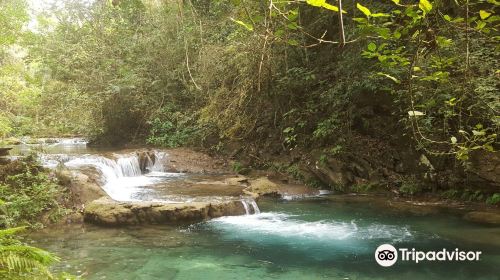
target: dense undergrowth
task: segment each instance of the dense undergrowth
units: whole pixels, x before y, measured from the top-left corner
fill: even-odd
[[[64,202],[66,194],[62,187],[57,183],[57,179],[51,175],[40,166],[35,156],[30,156],[4,165],[0,165],[0,227],[5,228],[5,227],[28,226],[32,228],[38,228],[43,227],[43,222],[47,223],[56,222],[58,219],[66,214],[68,210],[64,206]]]
[[[38,248],[30,246],[23,241],[18,235],[27,228],[32,229],[37,229],[56,222],[69,212],[64,206],[66,193],[54,177],[47,172],[32,155],[0,166],[0,279],[75,279],[74,276],[64,273],[55,276],[51,273],[49,267],[60,259],[48,252]]]
[[[23,1],[3,1],[4,21],[9,23],[2,41],[0,135],[10,135],[71,133],[89,135],[95,144],[118,145],[134,142],[171,147],[190,145],[207,148],[213,151],[251,159],[242,161],[239,168],[279,166],[280,171],[314,185],[320,184],[303,173],[299,161],[329,165],[332,158],[347,160],[363,155],[380,160],[379,151],[409,151],[416,162],[423,153],[433,168],[421,171],[430,177],[448,170],[469,170],[474,154],[493,153],[498,146],[499,113],[498,80],[498,2],[490,0],[458,1],[439,0],[435,1],[364,1],[343,3],[343,25],[339,24],[338,1],[180,1],[119,0],[115,1],[69,1],[38,13],[37,25],[31,29],[23,29],[29,18]],[[426,191],[427,187],[416,188],[406,181],[417,169],[410,165],[401,168],[398,188],[403,193]],[[399,154],[383,161],[404,161]],[[494,195],[495,190],[480,190],[488,197]],[[275,157],[287,158],[289,163],[275,162]],[[446,185],[442,191],[455,188]]]

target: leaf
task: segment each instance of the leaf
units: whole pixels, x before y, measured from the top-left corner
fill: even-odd
[[[453,136],[452,138],[451,136],[451,142],[452,144],[456,144],[457,142],[457,138]]]
[[[339,12],[339,8],[336,6],[326,3],[326,0],[307,0],[306,3],[312,6],[319,7],[321,7],[332,11]],[[346,13],[343,9],[342,13]]]
[[[380,72],[378,72],[377,75],[383,76],[390,79],[396,83],[398,84],[401,82],[398,79],[388,74]]]
[[[487,133],[484,131],[482,131],[472,130],[474,136],[483,136]]]
[[[425,113],[418,111],[408,111],[408,115],[412,117],[424,116],[425,114]]]
[[[324,3],[322,6],[323,8],[337,12],[339,11],[339,8],[336,6],[331,5],[327,3]]]
[[[450,16],[448,15],[444,15],[444,19],[449,22],[452,20]]]
[[[375,13],[370,16],[374,17],[390,17],[390,15],[386,13]]]
[[[480,18],[484,20],[485,19],[487,18],[492,14],[484,10],[480,10],[479,15],[480,13]]]
[[[356,7],[364,14],[368,17],[371,16],[371,11],[367,8],[363,6],[359,3],[357,3]]]
[[[293,39],[289,39],[287,42],[288,44],[294,46],[298,46],[299,44],[299,42],[297,40]]]
[[[230,18],[233,22],[237,23],[242,26],[246,28],[247,30],[252,31],[254,30],[253,26],[250,24],[248,24],[242,21],[234,19],[235,18]]]
[[[433,7],[431,3],[427,0],[420,0],[419,3],[419,8],[425,13],[423,14],[429,13],[432,9]]]
[[[310,5],[318,7],[322,7],[322,5],[327,1],[325,0],[307,0],[306,3]]]
[[[370,42],[367,47],[369,51],[373,52],[376,51],[377,46],[376,45],[375,43],[371,42]]]
[[[292,22],[288,24],[287,27],[292,30],[296,30],[298,29],[298,25],[294,22]]]

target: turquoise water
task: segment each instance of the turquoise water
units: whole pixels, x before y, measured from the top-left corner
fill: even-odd
[[[28,237],[36,245],[56,253],[65,260],[55,267],[56,271],[64,270],[78,275],[82,274],[88,279],[316,279],[499,279],[500,255],[500,228],[483,226],[466,222],[456,215],[445,213],[421,216],[395,211],[368,202],[342,201],[326,199],[309,199],[300,201],[258,201],[263,214],[220,218],[190,226],[172,227],[165,226],[117,228],[102,228],[88,225],[65,227],[36,233]],[[428,250],[441,248],[482,251],[481,260],[477,262],[424,262],[418,263],[398,262],[394,266],[386,268],[379,266],[374,259],[374,252],[377,246],[384,243],[389,243],[395,246]]]

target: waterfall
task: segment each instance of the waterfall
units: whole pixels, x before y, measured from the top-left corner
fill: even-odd
[[[248,215],[250,215],[249,207],[248,203],[244,200],[241,200],[241,202],[245,210],[245,214]]]
[[[91,166],[96,168],[100,172],[104,178],[105,182],[108,183],[121,177],[124,177],[124,173],[123,170],[128,168],[126,167],[122,168],[118,163],[118,162],[108,158],[100,156],[84,156],[82,157],[76,158],[65,163],[64,164],[65,166],[75,168],[79,168],[87,166]],[[121,161],[122,164],[125,164],[125,161]]]
[[[86,155],[74,158],[70,160],[66,159],[59,161],[68,167],[79,168],[87,166],[91,166],[94,167],[100,171],[107,182],[117,178],[126,177],[137,177],[142,175],[141,167],[138,154],[133,153],[124,155],[115,154],[114,156],[116,160],[102,156]],[[163,172],[164,168],[162,162],[166,156],[166,154],[162,152],[154,152],[154,160],[147,154],[146,172]]]
[[[114,160],[103,156],[91,155],[87,155],[76,157],[66,162],[62,162],[65,166],[73,168],[95,167],[100,173],[104,182],[102,187],[111,198],[118,201],[134,201],[138,194],[141,193],[143,187],[155,184],[162,180],[164,168],[162,162],[167,155],[165,152],[153,152],[138,153],[122,154],[113,154]],[[141,169],[141,161],[144,162]],[[148,174],[152,172],[156,172],[156,174]]]
[[[116,163],[120,168],[124,177],[134,177],[139,176],[142,174],[139,162],[138,156],[129,156],[127,157],[120,157],[116,162]]]
[[[149,172],[163,172],[164,170],[163,162],[167,155],[165,152],[155,152],[154,154],[154,158],[152,159],[148,154],[147,157],[147,161],[145,169]]]
[[[245,210],[245,214],[247,215],[251,215],[252,214],[250,210],[250,208],[252,208],[253,214],[259,214],[261,213],[259,208],[255,200],[254,200],[250,198],[246,198],[248,199],[244,199],[240,200]]]
[[[254,214],[260,214],[260,210],[255,200],[251,200],[251,204],[253,208],[254,212]]]

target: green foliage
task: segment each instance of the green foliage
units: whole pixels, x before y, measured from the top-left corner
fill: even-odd
[[[480,190],[476,190],[468,188],[463,189],[451,189],[444,191],[441,195],[445,198],[464,201],[473,202],[485,202],[489,204],[496,204],[500,201],[499,199],[500,197],[498,193],[493,194],[489,195]]]
[[[387,10],[388,17],[370,18],[370,11],[366,8],[358,6],[368,18],[353,19],[358,23],[359,32],[379,39],[367,43],[367,48],[362,52],[362,56],[374,62],[373,79],[381,79],[391,87],[391,93],[401,108],[400,117],[420,149],[424,149],[431,154],[442,155],[452,154],[461,161],[467,162],[472,151],[479,149],[493,151],[498,139],[499,125],[497,119],[500,104],[497,93],[493,98],[493,89],[498,82],[494,72],[498,63],[498,36],[493,36],[492,32],[497,31],[499,18],[491,19],[495,4],[485,2],[480,5],[457,2],[450,7],[446,3],[421,0],[418,5],[403,6],[395,2],[396,5],[382,5]],[[465,11],[470,12],[463,18]],[[448,12],[454,12],[452,17]]]
[[[19,227],[17,228],[4,229],[0,230],[0,275],[2,279],[54,279],[48,268],[52,264],[59,261],[57,257],[48,252],[38,248],[25,245],[14,237],[15,234],[23,230],[25,228]]]
[[[237,173],[239,173],[243,168],[243,166],[241,162],[235,161],[236,162],[232,163],[232,170]]]
[[[60,261],[59,258],[51,253],[36,247],[29,246],[16,238],[16,235],[24,230],[24,227],[15,227],[17,228],[0,229],[0,278],[8,280],[35,279],[60,279],[62,280],[77,279],[81,278],[66,273],[62,273],[56,276],[51,273],[49,269],[50,266]]]
[[[422,187],[420,182],[419,182],[415,176],[407,176],[403,178],[402,183],[399,189],[400,192],[405,195],[409,195],[412,196],[422,191]]]
[[[494,205],[496,205],[500,204],[500,193],[496,193],[486,199],[486,203]]]
[[[54,178],[50,178],[39,165],[34,158],[30,156],[24,159],[15,161],[9,164],[0,167],[0,197],[2,201],[1,209],[0,222],[2,227],[16,226],[22,224],[26,224],[32,227],[38,227],[43,226],[40,222],[40,217],[43,213],[51,221],[55,221],[65,214],[66,210],[57,200],[63,195],[61,190]]]
[[[306,178],[300,168],[299,164],[294,163],[290,164],[286,164],[277,162],[272,162],[267,164],[266,163],[266,167],[271,170],[282,174],[291,176],[292,178],[296,180],[302,181]],[[308,183],[315,186],[319,186],[321,184],[315,180],[310,180]]]
[[[391,1],[344,2],[344,31],[347,42],[339,48],[338,12],[332,1],[145,1],[136,0],[110,1],[66,1],[38,15],[37,33],[22,27],[28,19],[24,1],[1,1],[0,20],[0,137],[30,134],[83,134],[92,136],[96,142],[113,145],[144,141],[157,146],[210,145],[219,152],[226,142],[241,143],[275,154],[299,151],[323,150],[320,162],[326,162],[329,156],[350,151],[350,144],[360,136],[386,141],[411,138],[415,148],[431,155],[454,157],[466,163],[475,150],[493,151],[498,148],[500,102],[498,96],[498,10],[496,1],[449,2],[423,0],[411,2]],[[417,191],[409,184],[402,191],[411,194]],[[284,166],[281,171],[298,175]]]
[[[186,146],[195,142],[200,136],[200,129],[197,125],[195,116],[182,113],[176,110],[172,107],[164,107],[160,113],[154,115],[154,119],[148,123],[151,127],[149,136],[147,140],[148,143],[160,146],[171,147]]]

